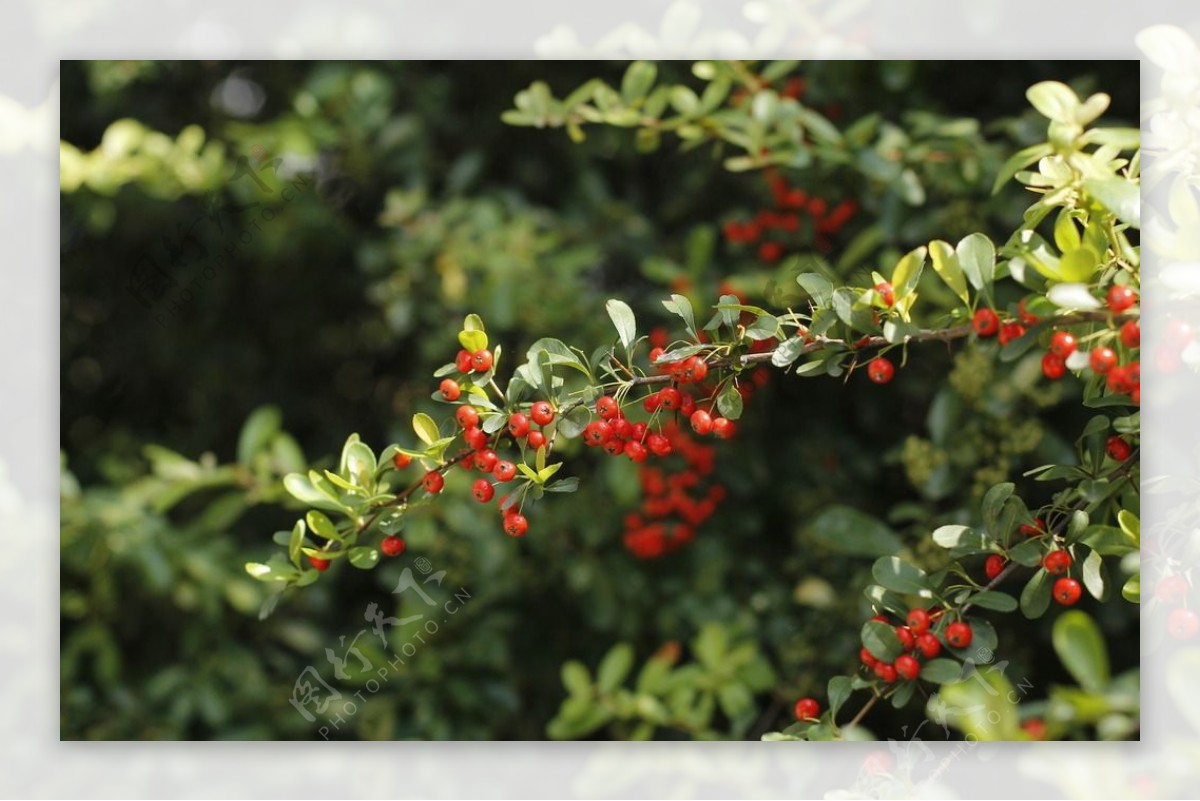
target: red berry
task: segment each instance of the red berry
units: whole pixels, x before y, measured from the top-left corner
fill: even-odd
[[[609,440],[612,434],[610,425],[602,420],[589,423],[585,428],[583,438],[586,445],[593,446],[598,446],[602,445]]]
[[[1052,596],[1059,604],[1068,606],[1073,605],[1078,602],[1082,594],[1082,588],[1080,582],[1072,578],[1060,578],[1054,583],[1052,591]]]
[[[931,659],[936,657],[941,651],[941,643],[934,634],[927,632],[918,636],[916,642],[916,647],[926,659]]]
[[[758,251],[760,259],[771,264],[783,256],[783,247],[778,242],[768,241],[761,244]]]
[[[423,478],[422,483],[427,492],[434,494],[440,493],[444,487],[444,478],[440,471],[435,470],[427,473]]]
[[[1118,314],[1125,311],[1134,305],[1137,301],[1137,294],[1131,287],[1118,285],[1114,285],[1109,290],[1107,294],[1108,305],[1111,311]]]
[[[398,469],[406,468],[412,461],[413,458],[401,452],[397,451],[393,457],[393,465]]]
[[[972,322],[972,326],[975,332],[981,337],[990,337],[995,335],[999,328],[999,319],[995,311],[989,308],[982,308],[975,312]]]
[[[542,426],[550,425],[554,418],[554,410],[550,403],[543,401],[538,401],[533,404],[530,409],[530,416],[535,424]]]
[[[709,412],[702,410],[697,410],[690,416],[690,423],[692,428],[697,434],[704,435],[711,433],[713,426],[713,420]]]
[[[463,434],[464,440],[468,446],[477,451],[486,448],[488,437],[485,431],[473,426],[466,428]]]
[[[1200,618],[1190,609],[1180,607],[1175,609],[1168,615],[1167,626],[1168,634],[1173,638],[1179,640],[1185,640],[1194,638],[1200,630]]]
[[[530,422],[527,416],[520,412],[516,412],[508,417],[508,432],[516,439],[522,439],[529,433],[530,427]]]
[[[1034,718],[1021,722],[1020,727],[1031,739],[1040,741],[1045,740],[1046,734],[1046,727],[1044,721],[1040,719]]]
[[[464,373],[468,373],[472,371],[471,353],[463,348],[458,353],[455,360],[456,369],[460,372]]]
[[[670,365],[656,365],[656,361],[665,354],[665,347],[654,347],[649,352],[648,357],[650,364],[656,366],[661,371],[670,368]]]
[[[698,383],[703,381],[707,377],[708,369],[708,365],[703,359],[698,356],[692,356],[684,360],[682,368],[680,372],[680,380],[685,383]]]
[[[1133,389],[1134,383],[1130,378],[1128,370],[1124,367],[1119,366],[1111,369],[1107,375],[1106,382],[1109,392],[1116,394],[1127,394]]]
[[[1077,340],[1071,333],[1064,331],[1056,331],[1051,338],[1049,346],[1049,351],[1065,360],[1067,358],[1074,353],[1077,348]]]
[[[307,557],[310,564],[313,568],[319,572],[324,572],[330,565],[330,560],[315,557],[311,555]]]
[[[1120,327],[1120,338],[1124,346],[1131,349],[1140,347],[1140,326],[1138,320],[1128,320]]]
[[[1040,321],[1040,317],[1028,311],[1027,306],[1028,298],[1022,298],[1018,303],[1018,313],[1022,321],[1023,322],[1028,325],[1032,325]]]
[[[514,512],[505,515],[503,526],[503,530],[508,536],[515,537],[523,537],[528,529],[528,522],[526,518],[518,512]]]
[[[1027,536],[1040,536],[1046,532],[1046,525],[1043,519],[1039,517],[1034,520],[1033,525],[1023,524],[1019,526],[1019,532]]]
[[[970,645],[973,638],[973,632],[969,625],[961,621],[952,623],[946,629],[945,636],[947,643],[951,646],[957,648],[965,648]]]
[[[606,441],[603,445],[605,452],[612,456],[619,456],[624,454],[625,450],[625,441],[614,436]]]
[[[1071,555],[1066,550],[1054,550],[1045,555],[1042,562],[1042,567],[1049,573],[1053,575],[1061,575],[1066,573],[1072,563]]]
[[[920,664],[915,658],[907,654],[903,654],[895,659],[894,666],[897,674],[904,679],[911,681],[916,679],[920,672]]]
[[[898,626],[893,628],[904,651],[911,651],[915,646],[915,636],[907,627]]]
[[[1107,439],[1106,447],[1106,451],[1109,457],[1119,462],[1123,462],[1129,458],[1132,452],[1132,447],[1121,436],[1115,435]]]
[[[547,440],[545,435],[542,431],[533,430],[528,433],[526,440],[527,446],[535,451],[546,445]]]
[[[897,677],[897,672],[892,664],[880,662],[873,669],[876,676],[886,683],[892,683],[896,681]]]
[[[468,429],[478,425],[480,419],[477,411],[473,406],[463,405],[456,412],[456,420],[463,429]]]
[[[891,381],[894,375],[895,370],[894,366],[887,358],[881,357],[877,357],[869,363],[867,371],[869,379],[876,384],[885,384]]]
[[[1047,352],[1042,359],[1042,371],[1045,376],[1052,380],[1057,380],[1062,378],[1066,372],[1066,366],[1064,358],[1052,352]]]
[[[596,413],[604,420],[611,420],[620,414],[620,408],[615,399],[606,395],[599,398],[596,402]]]
[[[498,455],[491,449],[478,450],[474,457],[474,463],[476,468],[482,472],[487,473],[491,473],[495,468],[499,460]]]
[[[734,434],[736,430],[735,424],[724,417],[718,417],[713,419],[712,424],[712,431],[715,436],[722,439],[730,439]]]
[[[498,461],[492,471],[495,478],[501,482],[507,482],[512,480],[516,474],[516,467],[511,461]]]
[[[645,461],[648,455],[646,447],[639,442],[631,440],[625,444],[623,449],[626,456],[632,461],[636,463],[641,463]]]
[[[892,307],[895,301],[894,290],[891,284],[887,282],[879,282],[874,288],[884,306],[887,307]]]
[[[1001,326],[998,339],[1002,345],[1006,344],[1021,337],[1026,333],[1026,329],[1022,324],[1015,322],[1008,322]]]
[[[491,501],[495,493],[494,485],[486,479],[480,478],[473,483],[472,488],[472,495],[479,503],[487,503]]]
[[[985,575],[988,580],[994,580],[1003,570],[1008,562],[1001,556],[997,554],[993,554],[988,556],[985,562]]]
[[[1162,578],[1157,584],[1154,591],[1155,597],[1169,604],[1176,604],[1183,600],[1188,594],[1190,587],[1186,578],[1178,573]]]
[[[453,379],[447,378],[442,380],[439,386],[439,392],[444,400],[452,402],[458,399],[461,394],[461,389],[457,383]]]
[[[795,703],[794,712],[796,719],[802,721],[812,719],[816,719],[820,713],[820,707],[818,702],[811,698],[802,698]]]
[[[1089,367],[1096,373],[1101,374],[1105,374],[1116,364],[1117,358],[1115,353],[1110,347],[1100,347],[1091,351],[1089,358]]]
[[[860,661],[867,667],[873,669],[876,664],[880,661],[872,655],[869,650],[864,647],[859,650]]]
[[[671,387],[666,387],[658,393],[660,407],[668,411],[673,411],[678,410],[682,402],[682,396],[678,389]]]
[[[909,611],[906,620],[909,630],[915,635],[920,635],[928,631],[931,622],[929,614],[925,609],[916,608]]]
[[[643,407],[646,412],[652,414],[657,411],[661,403],[661,395],[657,392],[649,394],[643,398]]]
[[[406,550],[406,543],[400,536],[390,535],[384,537],[381,542],[380,549],[385,556],[392,557],[401,555]]]
[[[471,364],[474,371],[483,373],[491,369],[493,362],[493,353],[489,350],[484,349],[473,352],[471,356]]]
[[[670,455],[673,449],[669,439],[661,434],[655,433],[648,436],[646,440],[646,445],[653,454],[660,457],[664,457]]]

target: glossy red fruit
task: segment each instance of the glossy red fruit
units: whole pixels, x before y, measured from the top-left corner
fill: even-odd
[[[1003,570],[1007,563],[1004,557],[997,554],[993,554],[988,556],[985,562],[984,570],[986,578],[990,581],[995,579]]]
[[[657,456],[662,457],[670,455],[673,450],[670,440],[662,434],[655,433],[648,436],[645,443],[650,452]]]
[[[516,439],[522,439],[529,433],[530,427],[530,420],[524,413],[516,412],[509,416],[507,425],[509,433]]]
[[[1118,462],[1122,462],[1128,459],[1132,452],[1132,447],[1121,437],[1117,435],[1113,435],[1107,440],[1106,447],[1106,452],[1108,456]]]
[[[501,460],[497,462],[492,472],[495,478],[501,482],[507,482],[512,480],[516,474],[516,466],[510,461]]]
[[[951,624],[946,628],[945,636],[947,643],[953,647],[958,648],[964,648],[970,645],[973,638],[973,632],[969,625],[960,621]]]
[[[487,503],[491,501],[495,494],[495,489],[493,484],[486,479],[480,478],[473,483],[472,488],[472,494],[476,501],[483,503]]]
[[[878,664],[879,660],[872,655],[869,650],[864,647],[860,649],[859,656],[862,663],[869,668],[874,668],[874,666]]]
[[[779,260],[783,254],[783,247],[778,242],[768,241],[761,244],[758,251],[760,259],[769,263],[773,263]]]
[[[1065,360],[1077,350],[1077,341],[1074,335],[1065,331],[1057,331],[1052,335],[1049,346],[1049,351]]]
[[[879,282],[874,288],[884,306],[893,307],[895,300],[894,290],[891,284],[887,282]]]
[[[1178,573],[1160,579],[1155,588],[1154,593],[1155,597],[1167,604],[1176,604],[1183,600],[1188,594],[1190,587],[1186,578]]]
[[[426,491],[432,494],[440,493],[444,487],[444,478],[440,471],[435,470],[427,473],[424,477],[422,483]]]
[[[1042,562],[1043,568],[1049,573],[1053,575],[1063,575],[1068,571],[1072,563],[1071,555],[1066,550],[1054,550],[1045,555]]]
[[[1140,323],[1136,320],[1128,320],[1120,328],[1119,333],[1122,344],[1126,347],[1132,349],[1140,347]]]
[[[589,423],[585,428],[583,438],[586,445],[594,447],[602,445],[609,440],[612,434],[610,425],[606,422],[602,420]]]
[[[896,626],[894,631],[904,651],[911,651],[915,646],[915,636],[910,629],[904,626]]]
[[[1093,372],[1100,374],[1105,374],[1117,364],[1117,357],[1114,351],[1108,347],[1100,347],[1091,351],[1089,357],[1089,365]]]
[[[1192,610],[1182,607],[1174,609],[1168,616],[1167,623],[1168,635],[1177,640],[1186,640],[1194,638],[1200,630],[1200,618]]]
[[[683,361],[683,367],[681,371],[681,381],[688,383],[698,383],[703,381],[707,376],[709,367],[706,362],[698,356],[692,356]]]
[[[476,427],[469,427],[463,432],[464,440],[468,446],[477,451],[486,448],[488,438],[487,433]]]
[[[892,664],[880,662],[874,666],[873,670],[876,676],[886,683],[892,683],[896,681],[897,677],[897,672]]]
[[[1123,312],[1135,305],[1137,301],[1137,294],[1131,287],[1118,285],[1114,285],[1109,290],[1107,294],[1107,300],[1109,308],[1112,312],[1118,314]]]
[[[712,431],[715,436],[722,439],[731,439],[736,430],[735,424],[731,421],[724,417],[718,417],[713,419],[712,424]]]
[[[1002,346],[1023,336],[1026,332],[1026,328],[1022,324],[1015,322],[1009,322],[1002,325],[1000,330],[998,339]]]
[[[796,719],[802,721],[819,718],[820,710],[819,704],[815,699],[809,698],[802,698],[795,703],[794,712]]]
[[[604,420],[611,420],[620,414],[620,408],[616,400],[610,396],[605,395],[597,399],[595,407],[598,415]]]
[[[463,348],[458,353],[455,360],[456,369],[460,372],[464,373],[468,373],[472,371],[471,353]]]
[[[381,542],[380,547],[381,552],[386,556],[393,557],[403,554],[406,548],[406,543],[400,536],[390,535],[384,537]]]
[[[678,410],[682,402],[682,396],[678,389],[671,387],[666,387],[659,392],[659,404],[662,409],[669,411],[673,411]]]
[[[941,651],[941,643],[934,634],[927,632],[917,637],[916,646],[922,655],[927,659],[935,658]]]
[[[694,432],[700,435],[706,435],[712,432],[713,424],[713,420],[709,412],[702,410],[697,410],[690,416],[690,424]]]
[[[405,469],[412,461],[412,457],[400,452],[396,452],[393,457],[393,465],[398,469]]]
[[[916,608],[909,611],[907,615],[906,620],[909,629],[913,634],[918,636],[928,631],[931,621],[929,614],[925,609]]]
[[[1029,536],[1040,536],[1046,532],[1046,525],[1043,519],[1039,517],[1034,520],[1033,525],[1023,524],[1019,526],[1019,532],[1024,535]]]
[[[528,527],[528,522],[526,518],[518,512],[506,514],[503,523],[503,530],[508,536],[515,537],[523,537],[527,531]]]
[[[463,405],[458,408],[455,414],[456,420],[462,429],[468,429],[475,426],[478,426],[480,418],[478,412],[473,406],[467,405]]]
[[[1065,360],[1056,354],[1048,351],[1042,358],[1042,371],[1045,376],[1052,380],[1057,380],[1062,378],[1065,374],[1067,370]]]
[[[977,335],[981,337],[989,337],[993,336],[998,332],[999,326],[999,319],[995,311],[989,308],[981,308],[973,315],[972,326]]]
[[[537,401],[530,408],[530,417],[538,426],[545,426],[550,424],[554,418],[554,410],[550,403],[545,401]]]
[[[632,440],[624,444],[624,453],[630,460],[636,463],[642,463],[647,459],[648,453],[646,448],[642,443]]]
[[[526,438],[526,442],[527,446],[535,451],[546,445],[547,440],[545,434],[540,431],[534,430],[529,432]]]
[[[894,665],[895,670],[900,677],[910,681],[915,680],[918,676],[920,672],[920,663],[913,657],[907,654],[905,654],[896,658]]]
[[[495,468],[499,460],[498,455],[492,449],[484,449],[477,452],[474,457],[474,464],[477,469],[485,473],[491,473]]]
[[[1073,605],[1078,602],[1082,594],[1082,586],[1078,580],[1071,578],[1059,578],[1054,584],[1052,590],[1052,595],[1055,601],[1062,605]]]
[[[472,353],[471,358],[471,364],[474,371],[484,373],[491,369],[493,362],[493,355],[491,351],[486,349],[482,349]]]
[[[615,436],[604,442],[603,447],[606,453],[613,457],[625,454],[625,441]]]
[[[1106,384],[1109,392],[1116,394],[1127,394],[1132,391],[1135,384],[1131,379],[1128,370],[1122,366],[1118,366],[1112,368],[1108,373],[1106,379]]]
[[[439,392],[444,400],[452,402],[458,399],[461,394],[461,389],[457,383],[453,379],[447,378],[442,380],[439,386]]]
[[[311,556],[307,556],[308,561],[313,568],[319,572],[327,571],[332,561],[316,557],[309,555]]]
[[[660,365],[656,363],[659,358],[665,354],[665,348],[661,347],[653,347],[648,354],[648,359],[651,365],[660,371],[660,372],[669,369],[670,365]]]
[[[895,369],[893,364],[886,357],[877,357],[868,364],[867,372],[869,380],[877,384],[885,384],[891,381],[894,375]]]

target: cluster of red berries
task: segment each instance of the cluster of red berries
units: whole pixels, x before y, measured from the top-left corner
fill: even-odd
[[[1173,607],[1167,618],[1167,632],[1173,638],[1179,640],[1193,639],[1200,631],[1200,617],[1185,605],[1191,588],[1187,578],[1178,572],[1160,578],[1155,587],[1154,595],[1156,600]]]
[[[727,220],[722,227],[725,238],[731,244],[758,244],[758,256],[763,262],[774,263],[782,257],[788,240],[794,240],[793,244],[812,242],[823,253],[832,247],[831,237],[835,235],[854,217],[858,210],[855,201],[848,199],[832,205],[824,198],[811,195],[802,189],[789,184],[785,178],[772,169],[763,173],[770,188],[775,208],[761,210],[750,220]]]
[[[704,479],[713,472],[715,465],[715,448],[697,442],[673,422],[663,426],[663,435],[667,437],[683,469],[672,473],[669,462],[663,467],[641,466],[639,473],[639,484],[644,496],[639,512],[626,515],[623,542],[628,550],[641,559],[655,558],[672,552],[692,541],[697,527],[710,518],[727,494],[720,483],[704,487]]]
[[[941,652],[944,643],[955,648],[966,648],[972,642],[973,634],[971,627],[964,621],[950,622],[943,630],[940,638],[933,628],[943,616],[943,610],[915,608],[908,612],[904,625],[894,625],[893,629],[904,651],[890,663],[878,659],[865,647],[860,650],[860,660],[864,668],[886,684],[901,680],[913,681],[919,677],[922,661],[936,658]],[[871,620],[891,624],[885,615],[875,615]]]
[[[1052,544],[1051,548],[1043,557],[1041,565],[1049,575],[1060,576],[1052,586],[1051,595],[1057,603],[1067,606],[1073,605],[1079,601],[1082,596],[1082,586],[1078,580],[1067,575],[1073,563],[1073,559],[1068,551]],[[984,572],[988,582],[996,579],[1009,564],[1000,554],[992,554],[985,559]],[[1033,524],[1023,524],[1019,526],[1019,532],[1028,537],[1041,537],[1047,535],[1049,531],[1043,519],[1036,517]]]

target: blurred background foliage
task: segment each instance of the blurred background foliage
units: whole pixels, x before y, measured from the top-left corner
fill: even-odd
[[[579,676],[568,662],[596,668],[609,658],[680,675],[647,696],[619,692],[610,666],[611,723],[593,737],[754,737],[787,724],[791,701],[854,665],[872,555],[896,543],[920,559],[932,525],[963,515],[982,488],[1045,462],[1072,460],[1069,445],[1087,417],[1074,386],[1036,384],[1028,363],[1001,364],[990,353],[923,347],[891,385],[777,377],[755,393],[737,440],[719,446],[716,473],[731,497],[684,550],[643,562],[621,547],[622,517],[641,503],[636,467],[621,460],[571,459],[582,491],[540,506],[532,535],[513,542],[469,496],[466,475],[451,475],[445,500],[407,527],[408,554],[369,574],[341,568],[257,620],[265,589],[241,568],[273,551],[271,535],[296,519],[279,479],[310,460],[331,462],[349,431],[377,444],[406,438],[411,413],[430,406],[431,372],[453,356],[463,314],[477,311],[510,353],[548,335],[588,349],[612,336],[603,299],[624,297],[644,320],[669,325],[658,299],[675,290],[706,306],[727,285],[759,304],[794,303],[792,274],[818,257],[855,281],[934,236],[952,241],[977,229],[1003,240],[1027,203],[1015,186],[992,197],[991,182],[1006,155],[1045,134],[1025,102],[1024,87],[1046,78],[1113,95],[1112,122],[1136,120],[1137,67],[1119,63],[815,63],[798,66],[806,102],[842,127],[873,113],[902,133],[880,147],[903,148],[945,130],[951,156],[919,158],[918,184],[880,192],[866,168],[785,170],[786,181],[831,204],[852,199],[859,213],[823,243],[800,232],[776,259],[722,238],[722,224],[772,208],[772,190],[760,172],[728,173],[709,147],[641,152],[631,133],[600,127],[577,145],[562,132],[505,126],[499,117],[531,82],[544,79],[560,97],[593,76],[620,83],[623,63],[268,63],[63,62],[61,127],[62,735],[65,739],[314,738],[325,721],[307,722],[289,702],[297,676],[310,664],[330,679],[326,648],[339,654],[366,624],[359,650],[376,668],[389,658],[363,618],[369,603],[403,619],[407,602],[390,590],[419,556],[447,576],[431,593],[440,603],[464,588],[471,598],[329,737],[537,739],[583,733],[551,722]],[[1049,621],[998,620],[1005,657],[1045,695],[1066,676],[1051,651]],[[1105,631],[1115,672],[1137,664],[1136,608],[1083,602]],[[374,675],[352,658],[337,685],[349,697]],[[896,729],[921,710],[884,711],[869,720],[877,731]],[[660,64],[664,79],[688,82],[687,63]],[[1050,493],[1034,486],[1031,507]]]

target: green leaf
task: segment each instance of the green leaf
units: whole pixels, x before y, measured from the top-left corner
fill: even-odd
[[[340,541],[342,538],[336,527],[328,517],[320,511],[311,510],[306,513],[306,519],[309,529],[315,534],[327,540]]]
[[[696,328],[694,314],[692,304],[688,298],[679,294],[671,294],[671,300],[662,302],[666,309],[682,318],[688,331],[694,339],[698,339],[698,334]]]
[[[575,492],[579,486],[579,478],[575,477],[570,477],[550,483],[545,486],[545,491],[550,492],[568,493]]]
[[[1040,564],[1046,549],[1041,537],[1036,537],[1024,540],[1008,550],[1007,557],[1012,561],[1027,567],[1033,567]]]
[[[290,534],[288,542],[288,551],[289,559],[295,566],[300,567],[301,548],[304,544],[304,539],[306,531],[305,520],[297,520]]]
[[[928,589],[928,577],[923,570],[895,556],[887,556],[876,560],[872,567],[872,573],[876,581],[886,588],[902,594],[911,594],[920,592]]]
[[[876,557],[894,553],[900,550],[903,544],[898,535],[879,519],[848,506],[832,506],[821,512],[808,526],[808,534],[815,541],[836,552],[853,555]]]
[[[993,184],[992,193],[994,194],[1019,171],[1032,164],[1040,159],[1053,153],[1053,146],[1048,143],[1040,143],[1025,148],[1010,156],[1001,167]]]
[[[764,314],[756,319],[746,330],[746,336],[750,339],[755,341],[769,339],[775,337],[779,330],[779,322],[777,318],[769,314]]]
[[[845,676],[834,676],[827,682],[827,694],[830,713],[832,718],[836,720],[837,714],[852,692],[852,678]]]
[[[965,732],[969,738],[982,741],[1013,740],[1020,738],[1019,707],[1010,699],[1019,697],[999,666],[990,666],[977,670],[965,680],[944,684],[937,695],[931,697],[927,710],[931,720],[939,723],[943,721]]]
[[[871,584],[864,588],[864,594],[872,603],[872,608],[887,610],[901,617],[906,615],[909,609],[903,598],[894,592],[876,584]]]
[[[1132,603],[1140,603],[1140,571],[1130,576],[1122,588],[1122,595],[1124,599]]]
[[[657,66],[653,62],[645,61],[634,61],[628,67],[623,77],[621,87],[621,96],[624,101],[631,104],[641,100],[647,95],[653,86],[657,76]]]
[[[1122,178],[1112,178],[1110,179],[1088,179],[1083,182],[1083,189],[1123,222],[1140,230],[1140,188],[1138,183]]]
[[[1083,689],[1092,692],[1099,692],[1107,686],[1110,679],[1108,656],[1101,630],[1089,615],[1079,610],[1069,610],[1061,615],[1054,623],[1052,635],[1053,646],[1062,663]]]
[[[963,668],[957,661],[945,658],[936,658],[924,664],[921,669],[920,678],[927,681],[938,684],[944,684],[961,680],[963,673]]]
[[[911,251],[900,260],[893,271],[892,283],[897,301],[911,294],[916,287],[924,267],[927,250],[922,246]]]
[[[295,498],[306,505],[316,507],[330,511],[343,511],[342,505],[314,485],[311,478],[299,473],[290,473],[284,477],[283,482],[285,489]]]
[[[981,591],[969,597],[968,602],[978,607],[1000,612],[1014,612],[1018,607],[1017,599],[1005,593],[996,591]]]
[[[1043,81],[1030,86],[1026,92],[1026,97],[1038,112],[1049,119],[1056,122],[1074,124],[1076,120],[1076,113],[1080,106],[1079,99],[1071,89],[1063,83],[1055,81]]]
[[[1080,283],[1090,282],[1100,263],[1100,259],[1096,252],[1086,246],[1082,246],[1073,250],[1063,253],[1059,261],[1057,278],[1062,281]]]
[[[794,336],[784,340],[774,349],[771,359],[773,366],[780,368],[786,367],[793,363],[801,354],[806,343],[804,342],[802,337]]]
[[[1016,485],[1010,482],[1005,482],[993,486],[986,492],[982,501],[982,517],[988,532],[999,539],[1009,533],[1000,529],[1001,519],[1003,508],[1006,502],[1013,494]]]
[[[1081,571],[1082,582],[1084,586],[1093,597],[1101,601],[1107,600],[1108,590],[1107,573],[1101,555],[1092,549],[1083,560]]]
[[[1117,514],[1118,524],[1123,532],[1125,533],[1136,547],[1140,547],[1140,521],[1136,515],[1126,509],[1121,509]]]
[[[239,434],[237,449],[237,460],[240,464],[249,465],[254,455],[268,446],[281,427],[282,417],[280,410],[274,406],[261,406],[253,411],[247,418]]]
[[[624,302],[617,299],[609,299],[606,304],[606,309],[617,331],[623,346],[627,351],[636,338],[636,321],[632,309]]]
[[[1035,619],[1044,615],[1049,606],[1051,598],[1052,583],[1050,574],[1043,569],[1039,569],[1029,581],[1022,591],[1019,605],[1022,613],[1026,618]]]
[[[740,418],[743,410],[743,400],[734,383],[729,381],[717,399],[717,407],[720,414],[730,420],[736,420]]]
[[[797,276],[796,281],[811,297],[816,306],[827,306],[832,298],[834,287],[831,281],[823,275],[816,273],[803,273]]]
[[[439,437],[439,432],[438,427],[434,420],[427,414],[423,413],[416,413],[412,419],[412,426],[418,438],[428,445],[432,445]]]
[[[627,643],[619,643],[611,648],[598,667],[596,683],[598,688],[603,692],[610,692],[616,690],[624,681],[629,674],[633,666],[634,655],[632,646]]]
[[[892,626],[884,622],[871,620],[865,623],[861,630],[861,643],[876,658],[890,663],[903,652],[903,647]]]
[[[375,567],[380,558],[380,553],[375,547],[360,546],[349,549],[348,556],[350,564],[359,569],[371,569]]]
[[[994,278],[995,264],[995,248],[990,239],[980,233],[973,233],[961,240],[956,247],[956,253],[960,265],[969,282],[976,290],[989,291]]]
[[[560,672],[563,685],[572,696],[586,696],[591,694],[592,684],[589,672],[585,665],[578,661],[572,660],[563,663]]]
[[[929,252],[931,257],[933,268],[938,275],[965,305],[969,305],[970,300],[965,276],[955,251],[946,241],[936,240],[929,243]]]
[[[985,534],[966,526],[958,525],[946,525],[940,527],[933,532],[932,537],[933,541],[942,548],[963,550],[969,553],[983,552],[989,550],[992,540]]]

